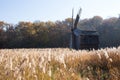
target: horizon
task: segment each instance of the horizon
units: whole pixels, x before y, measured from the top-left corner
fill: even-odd
[[[30,0],[12,0],[13,1],[5,0],[1,0],[0,3],[0,8],[1,12],[0,17],[0,21],[3,21],[9,23],[16,24],[21,21],[29,22],[42,21],[46,22],[47,21],[52,21],[54,22],[58,20],[62,21],[63,20],[72,16],[72,8],[74,8],[74,18],[75,18],[78,11],[81,6],[82,10],[81,19],[91,18],[95,16],[99,16],[105,19],[113,17],[119,17],[119,14],[120,12],[118,8],[120,7],[119,2],[120,4],[120,1],[118,0],[114,0],[108,1],[110,0],[103,1],[105,0],[98,1],[94,0],[90,1],[84,0],[75,0],[77,1],[71,0],[60,0],[62,1],[54,0],[50,0],[52,1],[46,0]]]

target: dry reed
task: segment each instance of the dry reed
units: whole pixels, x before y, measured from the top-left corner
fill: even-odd
[[[90,50],[92,51],[82,50],[77,51],[75,50],[66,48],[66,49],[59,48],[49,49],[51,48],[45,49],[0,49],[0,80],[119,80],[120,78],[120,47],[116,48],[108,48],[97,50]]]

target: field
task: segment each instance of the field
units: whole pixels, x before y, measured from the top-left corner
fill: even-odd
[[[60,48],[56,48],[52,49],[48,48],[49,49],[0,49],[0,80],[120,80],[120,47],[116,48],[108,48],[97,50],[88,51],[86,50],[81,50],[77,51],[72,49],[64,48],[65,49]]]

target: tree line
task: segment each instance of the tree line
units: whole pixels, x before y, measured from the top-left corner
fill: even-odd
[[[71,26],[72,19],[70,18],[68,18],[62,21],[54,21],[56,22],[49,21],[45,22],[41,21],[29,22],[19,22],[19,23],[15,25],[7,23],[3,21],[0,21],[0,48],[53,48],[60,47],[64,48],[69,47],[70,41],[71,29],[70,25]],[[79,26],[85,26],[94,27],[99,33],[100,45],[99,43],[100,48],[107,47],[111,47],[115,46],[115,47],[120,45],[120,18],[112,17],[113,18],[103,19],[102,17],[98,16],[95,16],[92,18],[80,20],[78,27]]]

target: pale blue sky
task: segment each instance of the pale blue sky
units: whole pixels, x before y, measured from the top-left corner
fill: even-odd
[[[118,17],[118,14],[120,14],[120,0],[0,0],[0,20],[10,23],[18,23],[20,21],[30,21],[32,22],[38,20],[42,21],[46,21],[50,20],[53,21],[60,20],[64,20],[66,18],[71,17],[71,10],[74,6],[74,10],[76,16],[77,10],[78,12],[79,7],[82,7],[82,12],[81,17],[82,19],[87,18],[91,18],[96,15],[98,15],[104,18],[114,17]]]

